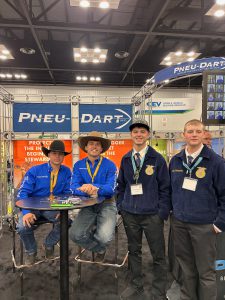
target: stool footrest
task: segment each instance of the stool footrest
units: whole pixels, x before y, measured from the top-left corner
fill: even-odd
[[[55,257],[51,259],[46,259],[40,260],[31,265],[24,265],[26,264],[17,265],[15,257],[13,253],[13,250],[11,250],[11,254],[14,267],[17,269],[31,268],[32,267],[35,265],[36,265],[40,264],[44,262],[57,260],[61,257],[59,256]]]
[[[80,263],[94,264],[103,266],[107,266],[112,267],[119,268],[123,267],[128,257],[128,251],[126,254],[123,259],[122,263],[121,264],[105,262],[101,262],[89,260],[82,259],[82,255],[86,250],[87,249],[83,249],[79,254],[75,256],[75,260]]]

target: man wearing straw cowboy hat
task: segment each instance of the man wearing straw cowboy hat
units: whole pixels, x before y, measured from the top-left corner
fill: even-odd
[[[29,197],[41,197],[52,196],[62,194],[71,194],[70,188],[71,172],[69,168],[63,165],[61,165],[65,156],[72,152],[65,152],[65,146],[63,142],[59,140],[55,140],[51,144],[49,149],[45,148],[42,143],[42,152],[49,158],[49,162],[40,165],[34,166],[27,171],[24,178],[18,193],[17,199],[25,199]],[[60,240],[60,229],[58,216],[58,212],[54,211],[36,211],[22,209],[21,215],[19,217],[19,221],[17,226],[17,230],[24,245],[26,254],[25,259],[25,264],[31,265],[31,264],[35,263],[37,252],[37,246],[34,235],[34,228],[33,224],[41,217],[55,224],[54,227],[45,240],[44,245],[46,258],[53,258],[54,254],[54,245]]]
[[[74,195],[96,197],[101,196],[106,198],[102,203],[89,207],[81,208],[70,229],[70,238],[77,244],[86,249],[97,253],[95,261],[103,261],[105,255],[107,244],[112,240],[116,222],[117,211],[114,197],[114,192],[116,180],[116,167],[114,163],[101,155],[108,150],[111,144],[110,140],[102,137],[101,133],[97,132],[91,132],[86,136],[82,136],[78,138],[78,143],[81,149],[87,153],[87,157],[75,163],[72,176],[71,189]]]

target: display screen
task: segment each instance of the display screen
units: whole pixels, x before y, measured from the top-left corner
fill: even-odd
[[[218,125],[225,124],[225,71],[215,70],[217,71],[207,71],[203,72],[203,91],[202,112],[202,120],[205,125]]]

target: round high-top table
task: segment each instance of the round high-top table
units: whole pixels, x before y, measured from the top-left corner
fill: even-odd
[[[69,274],[68,251],[68,210],[79,209],[85,207],[92,206],[96,204],[101,203],[105,198],[101,197],[97,198],[79,197],[73,197],[63,195],[65,196],[54,196],[53,200],[48,197],[32,197],[25,199],[16,201],[16,206],[22,209],[50,211],[60,211],[60,300],[69,300]]]

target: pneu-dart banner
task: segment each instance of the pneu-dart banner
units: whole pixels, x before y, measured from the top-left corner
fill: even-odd
[[[79,104],[79,131],[82,132],[98,131],[103,132],[129,132],[129,125],[131,124],[132,114],[132,105],[122,104]]]
[[[13,131],[16,132],[71,132],[71,104],[47,103],[13,103]]]

